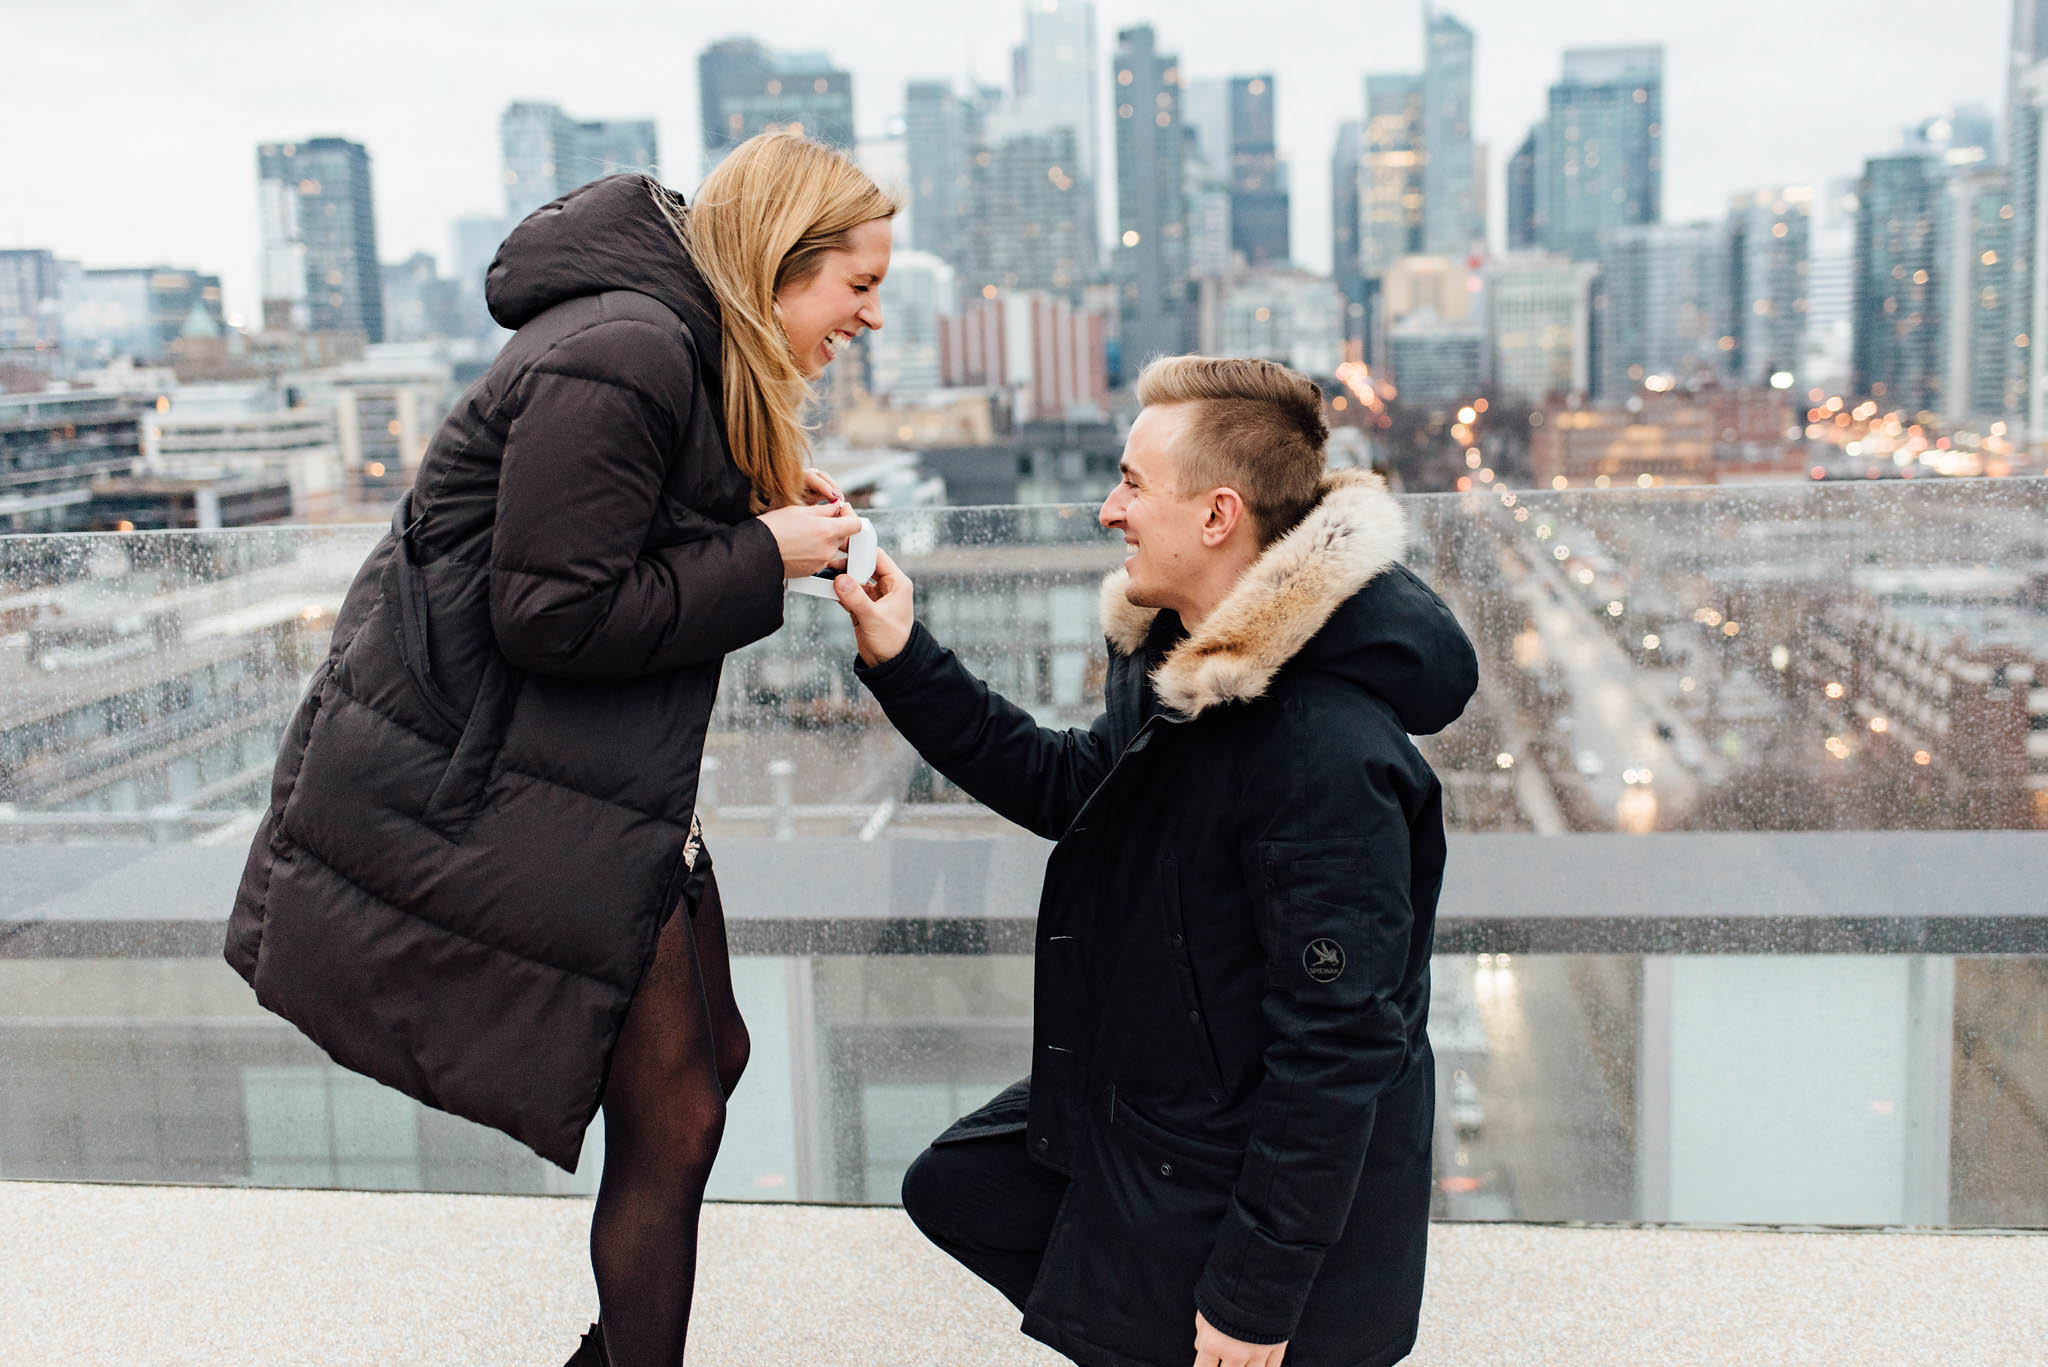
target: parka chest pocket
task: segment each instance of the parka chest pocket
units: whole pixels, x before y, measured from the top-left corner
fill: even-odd
[[[1182,905],[1179,865],[1170,857],[1162,863],[1161,877],[1162,917],[1166,956],[1176,987],[1179,1008],[1203,1088],[1212,1102],[1221,1101],[1225,1093],[1224,1081],[1194,967]]]

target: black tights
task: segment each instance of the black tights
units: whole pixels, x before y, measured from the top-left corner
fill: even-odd
[[[621,1027],[604,1096],[605,1156],[591,1230],[591,1250],[607,1356],[616,1367],[675,1367],[682,1362],[694,1284],[699,1217],[705,1186],[720,1143],[728,1097],[746,1064],[750,1042],[733,997],[723,916],[716,883],[708,873],[694,915],[678,907],[659,933],[654,957]]]

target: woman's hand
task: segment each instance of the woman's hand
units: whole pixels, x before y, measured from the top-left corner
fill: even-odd
[[[843,500],[827,504],[796,505],[770,510],[759,517],[775,538],[782,559],[784,579],[808,576],[843,562],[846,543],[860,528],[860,518]]]
[[[803,489],[808,502],[812,504],[843,502],[843,495],[834,481],[821,470],[812,468],[804,470]]]

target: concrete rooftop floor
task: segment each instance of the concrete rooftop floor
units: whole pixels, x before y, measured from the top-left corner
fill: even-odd
[[[0,1362],[10,1367],[113,1367],[458,1364],[552,1367],[566,1359],[596,1306],[585,1250],[589,1204],[582,1200],[0,1182]],[[2048,1362],[2048,1234],[1825,1233],[1443,1224],[1434,1228],[1423,1334],[1412,1364],[2020,1364]],[[715,1204],[706,1213],[690,1363],[752,1367],[1045,1367],[1063,1360],[1015,1333],[1016,1315],[995,1295],[930,1248],[895,1209]]]

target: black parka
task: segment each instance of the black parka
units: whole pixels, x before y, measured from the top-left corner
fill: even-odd
[[[1218,1329],[1249,1342],[1289,1340],[1288,1367],[1364,1367],[1398,1360],[1413,1346],[1421,1297],[1430,1183],[1433,1071],[1425,1030],[1434,910],[1445,862],[1439,783],[1408,737],[1440,730],[1459,715],[1477,685],[1474,651],[1442,601],[1400,563],[1402,515],[1376,477],[1348,471],[1328,478],[1318,507],[1260,558],[1191,638],[1174,615],[1130,606],[1121,570],[1105,584],[1106,711],[1088,730],[1049,731],[985,688],[919,626],[901,654],[862,675],[893,721],[937,769],[1007,818],[1054,840],[1039,908],[1032,1075],[934,1142],[1023,1130],[1029,1153],[1072,1178],[1023,1320],[1026,1332],[1090,1367],[1186,1367],[1197,1307]]]
[[[442,1109],[501,1129],[568,1169],[597,1106],[615,1038],[664,920],[681,893],[702,748],[724,655],[779,628],[784,610],[781,558],[723,438],[720,334],[714,302],[640,176],[594,182],[535,212],[509,235],[487,275],[492,316],[515,333],[437,431],[406,503],[351,584],[330,647],[284,737],[271,797],[231,914],[225,954],[267,1007],[290,1020],[343,1064]]]

